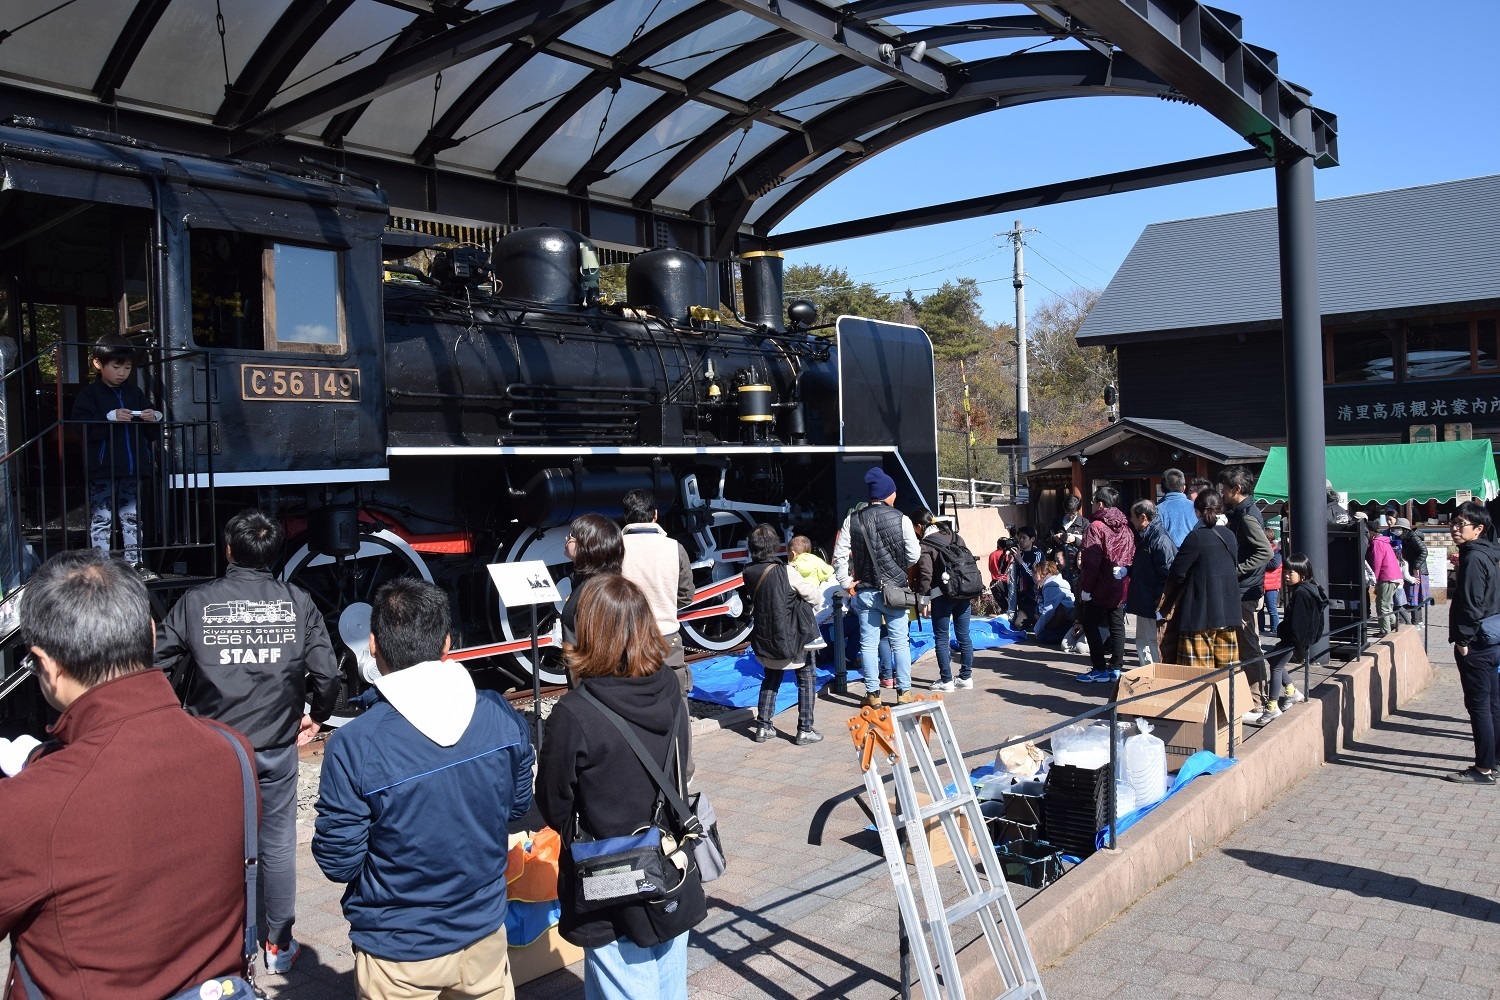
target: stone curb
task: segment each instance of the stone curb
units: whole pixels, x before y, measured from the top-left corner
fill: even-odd
[[[1120,837],[1120,850],[1094,854],[1062,881],[1028,902],[1019,911],[1038,969],[1052,965],[1111,920],[1233,833],[1246,821],[1426,687],[1435,673],[1422,647],[1420,629],[1404,629],[1373,646],[1367,654],[1318,687],[1306,703],[1293,707],[1238,753],[1238,764],[1220,774],[1200,779]],[[982,937],[958,954],[965,987],[973,995],[1004,992]]]

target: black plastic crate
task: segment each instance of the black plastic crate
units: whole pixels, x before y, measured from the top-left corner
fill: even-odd
[[[1001,864],[1008,882],[1036,889],[1043,888],[1060,878],[1066,870],[1060,852],[1056,846],[1044,841],[1033,842],[1013,840],[1002,843],[997,849],[997,856]]]

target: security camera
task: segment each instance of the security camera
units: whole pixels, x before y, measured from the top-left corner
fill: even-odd
[[[1086,465],[1088,461],[1088,456],[1082,453],[1080,453],[1074,456],[1080,465]]]

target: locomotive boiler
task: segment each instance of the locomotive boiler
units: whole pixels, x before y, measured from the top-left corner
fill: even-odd
[[[218,526],[237,507],[254,502],[284,519],[291,540],[283,574],[313,594],[338,641],[351,686],[357,686],[371,597],[385,580],[411,573],[445,586],[455,603],[456,645],[472,647],[526,637],[531,617],[502,606],[485,568],[491,563],[542,560],[566,591],[566,525],[584,511],[618,515],[624,491],[654,490],[664,525],[690,552],[700,599],[682,615],[688,645],[729,650],[749,634],[749,608],[739,589],[749,529],[764,520],[829,547],[843,512],[861,499],[864,469],[880,462],[901,486],[902,504],[936,505],[936,439],[932,346],[919,328],[845,317],[822,323],[806,302],[783,312],[780,255],[754,250],[738,260],[739,286],[711,294],[710,265],[681,248],[649,248],[628,261],[623,294],[601,291],[598,247],[567,227],[516,228],[485,245],[447,243],[390,227],[391,212],[378,186],[319,167],[303,172],[178,152],[115,136],[29,122],[0,126],[0,220],[13,236],[0,253],[6,279],[7,333],[19,344],[19,359],[0,381],[0,438],[9,514],[0,520],[0,583],[11,594],[40,557],[88,542],[79,517],[85,499],[67,403],[83,380],[87,342],[103,332],[125,332],[142,347],[141,383],[165,411],[143,551],[167,579],[153,586],[161,601],[216,571]],[[520,654],[489,662],[522,681],[535,669],[557,681],[556,666]],[[46,308],[60,311],[55,330],[37,320]]]

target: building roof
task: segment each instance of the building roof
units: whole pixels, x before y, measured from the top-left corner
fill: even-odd
[[[1033,471],[1065,467],[1075,455],[1091,456],[1112,447],[1124,439],[1133,435],[1147,437],[1206,459],[1217,465],[1244,464],[1258,464],[1266,459],[1267,451],[1245,443],[1177,420],[1124,417],[1119,420],[1044,457],[1033,464]]]
[[[1500,174],[1321,201],[1317,202],[1319,302],[1324,317],[1500,298]],[[1281,311],[1276,209],[1269,208],[1152,224],[1145,229],[1078,332],[1080,343],[1128,339],[1155,333],[1280,322]]]
[[[580,215],[587,235],[679,217],[718,227],[716,257],[725,256],[740,231],[766,237],[796,208],[841,175],[899,143],[968,117],[1069,97],[1110,95],[1166,97],[1214,115],[1266,156],[1290,142],[1326,166],[1336,163],[1336,118],[1311,107],[1312,138],[1304,142],[1290,125],[1311,95],[1279,77],[1276,54],[1248,42],[1239,16],[1189,0],[1037,0],[997,7],[1007,16],[975,18],[947,0],[270,0],[217,4],[212,0],[8,0],[0,9],[0,96],[9,113],[80,124],[208,153],[263,157],[311,155],[380,178],[398,208],[425,209],[485,219],[515,196],[529,208],[499,221],[529,224]],[[655,246],[657,233],[632,232],[629,241]]]

